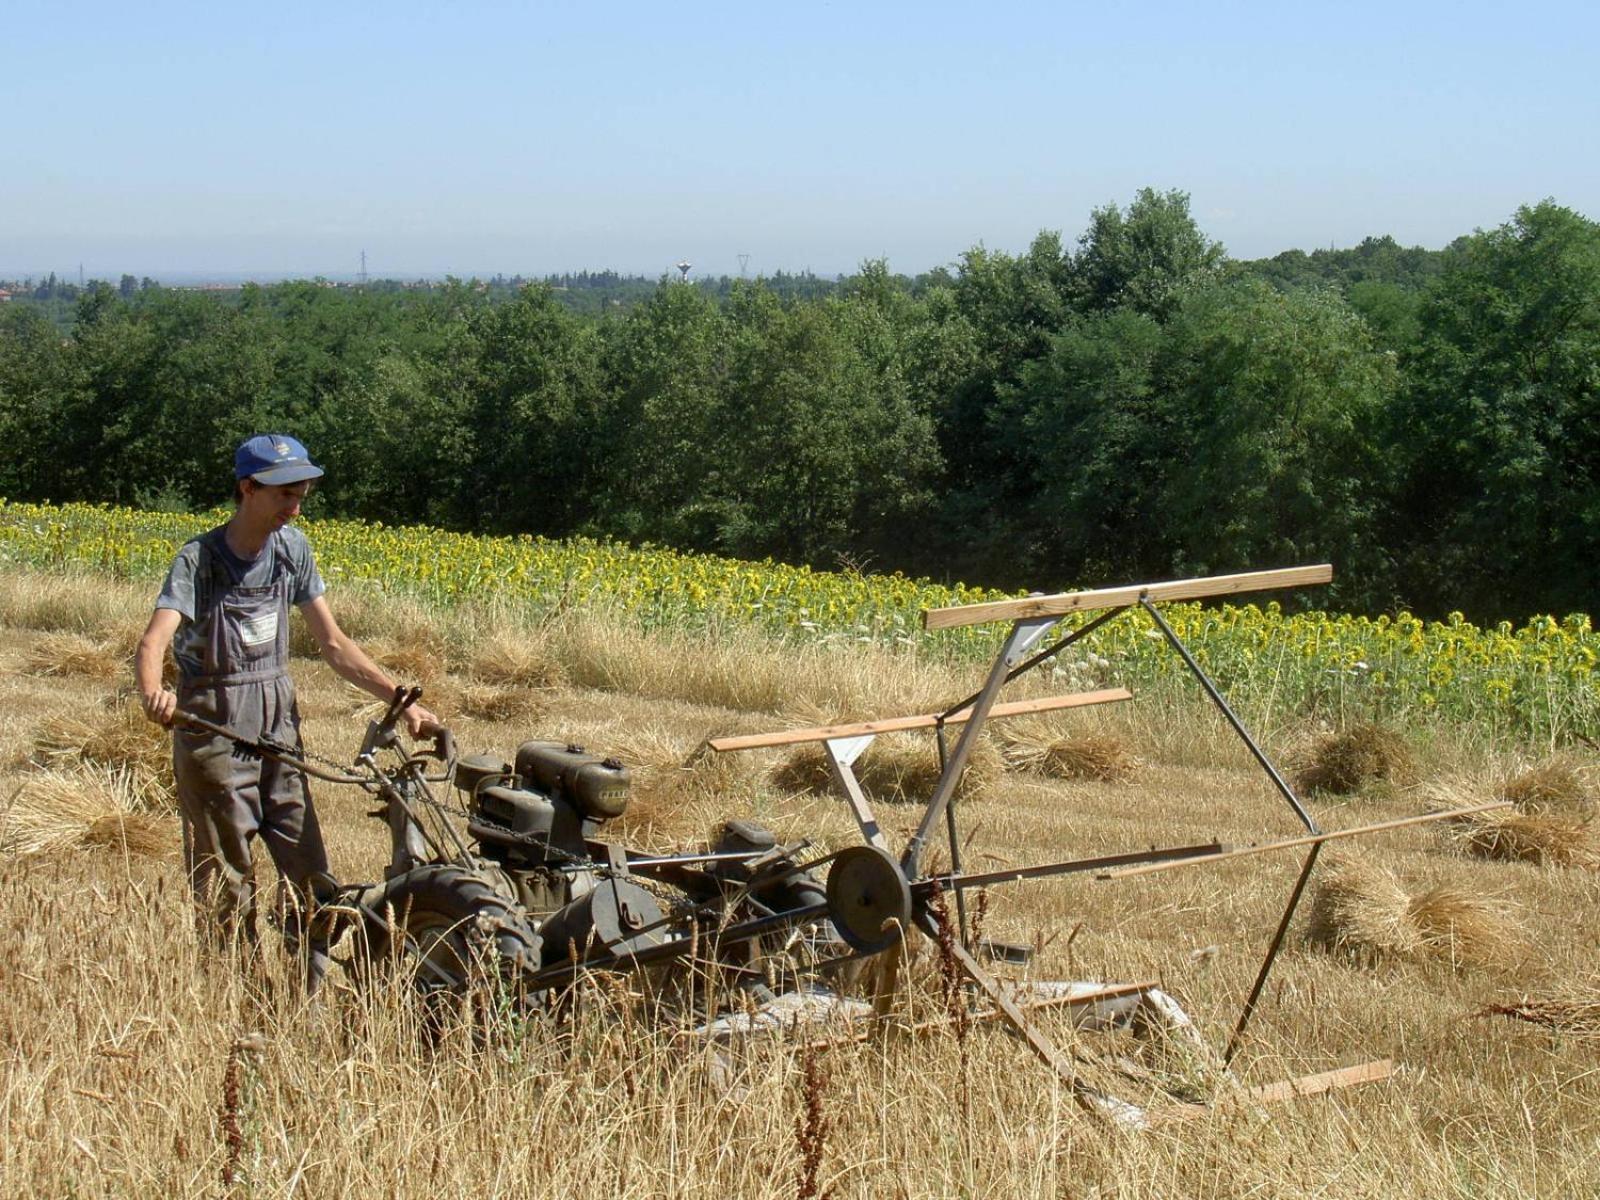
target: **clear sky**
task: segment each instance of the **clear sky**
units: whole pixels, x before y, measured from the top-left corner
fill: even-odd
[[[352,275],[364,248],[373,275],[533,273],[585,268],[658,274],[687,257],[699,275],[789,269],[835,274],[879,255],[907,274],[952,261],[973,244],[1017,252],[1042,228],[1076,239],[1095,206],[1128,202],[1140,186],[1187,190],[1202,228],[1240,258],[1354,242],[1372,233],[1434,248],[1546,196],[1600,219],[1600,5],[1574,2],[1116,3],[634,3],[345,2],[204,3],[6,0],[0,6],[0,83],[8,100],[0,137],[0,274],[121,275]]]

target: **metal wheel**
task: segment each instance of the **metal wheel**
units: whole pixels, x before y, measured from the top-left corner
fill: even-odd
[[[912,898],[909,885],[896,860],[886,852],[872,845],[849,847],[835,856],[827,878],[826,895],[829,917],[845,942],[862,954],[874,954],[889,948],[901,940],[911,920]]]
[[[525,978],[539,967],[542,942],[521,913],[481,875],[457,866],[440,865],[417,868],[390,881],[368,920],[368,949],[372,962],[391,964],[404,970],[414,990],[433,999],[465,996],[475,992],[493,992],[519,1002],[524,999]]]

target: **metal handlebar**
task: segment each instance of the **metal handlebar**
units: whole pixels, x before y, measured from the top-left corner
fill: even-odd
[[[266,739],[251,739],[231,729],[181,709],[174,713],[173,724],[186,726],[229,740],[237,752],[285,764],[310,776],[328,782],[351,785],[368,785],[375,781],[366,775],[317,765],[308,761],[301,750]],[[417,765],[422,758],[433,758],[444,764],[444,771],[436,775],[422,775],[425,780],[445,783],[453,774],[456,757],[453,733],[441,725],[435,732],[433,748],[414,755],[402,755],[406,766]],[[420,696],[421,688],[414,688],[408,693],[397,687],[397,694],[385,719],[385,724],[392,722]]]

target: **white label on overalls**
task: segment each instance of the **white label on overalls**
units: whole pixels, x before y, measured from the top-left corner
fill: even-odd
[[[276,640],[278,625],[278,612],[271,611],[249,619],[241,620],[239,626],[241,642],[247,646],[255,646]]]

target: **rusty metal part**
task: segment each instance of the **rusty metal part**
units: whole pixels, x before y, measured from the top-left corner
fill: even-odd
[[[910,886],[892,855],[875,845],[865,844],[851,847],[835,856],[827,878],[827,896],[828,914],[839,934],[853,948],[863,954],[879,953],[900,941],[912,919],[912,895]]]

